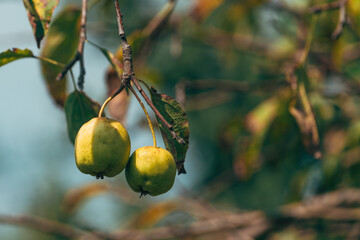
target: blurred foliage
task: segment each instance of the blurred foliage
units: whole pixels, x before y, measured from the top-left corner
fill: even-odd
[[[187,172],[202,176],[190,189],[181,189],[180,195],[190,198],[153,204],[144,200],[144,206],[137,206],[125,190],[104,185],[79,189],[73,200],[67,195],[67,211],[70,215],[78,209],[76,204],[82,204],[84,199],[108,192],[116,195],[121,199],[120,203],[130,207],[126,209],[127,216],[133,216],[126,227],[137,228],[146,228],[172,225],[180,222],[186,224],[220,214],[212,206],[222,209],[271,210],[294,201],[301,201],[317,195],[342,188],[360,188],[360,146],[360,107],[360,61],[359,0],[344,1],[344,6],[311,13],[310,8],[330,1],[310,0],[305,1],[267,0],[211,0],[178,1],[178,5],[168,21],[155,35],[143,35],[145,29],[163,5],[147,1],[137,0],[120,2],[124,16],[125,29],[131,40],[136,45],[135,70],[145,82],[158,85],[169,95],[174,96],[183,106],[188,116],[190,129],[190,149],[197,154],[187,156],[185,164]],[[115,16],[111,0],[94,1],[89,13],[88,35],[95,41],[114,51],[118,49]],[[298,228],[291,226],[267,232],[263,239],[345,239],[340,232],[326,232],[332,226],[325,221],[318,221],[311,227]],[[341,24],[341,11],[345,11],[350,20]],[[75,225],[70,216],[59,219]],[[139,51],[146,41],[148,51]],[[202,204],[191,201],[192,197],[202,200]],[[216,234],[211,238],[197,238],[202,239],[220,239]],[[126,112],[127,105],[120,108]]]

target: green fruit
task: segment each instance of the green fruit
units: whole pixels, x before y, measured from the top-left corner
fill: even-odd
[[[154,196],[165,193],[171,189],[174,183],[176,172],[176,166],[174,158],[170,152],[162,148],[150,146],[146,146],[138,149],[132,154],[126,167],[125,173],[126,179],[130,187],[136,192],[140,192],[142,196],[147,194]]]
[[[103,178],[103,176],[112,177],[120,173],[125,167],[129,159],[131,142],[126,129],[117,121],[103,117],[98,117],[92,119],[83,125],[77,134],[75,142],[75,153],[76,165],[81,172],[95,176],[98,178]]]

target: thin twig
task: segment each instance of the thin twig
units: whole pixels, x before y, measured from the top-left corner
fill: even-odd
[[[42,232],[49,233],[55,235],[62,236],[68,238],[74,238],[74,239],[84,234],[84,231],[75,228],[68,225],[62,224],[58,222],[53,221],[39,218],[35,217],[25,216],[10,216],[0,215],[0,222],[4,224],[18,225],[21,226],[27,227],[38,230]]]
[[[336,1],[328,3],[317,5],[308,9],[308,12],[311,13],[318,14],[324,11],[333,10],[339,8],[341,5],[343,0],[338,0],[340,1]]]
[[[312,42],[315,29],[316,22],[317,20],[317,16],[312,15],[310,25],[307,34],[306,42],[304,48],[300,57],[298,61],[297,65],[300,66],[305,64],[307,58],[310,51],[311,45]]]
[[[174,130],[172,125],[169,123],[168,122],[157,109],[149,98],[145,93],[141,86],[136,78],[132,78],[132,82],[133,82],[135,86],[143,97],[147,103],[154,112],[155,114],[165,126],[167,128],[168,128],[173,138],[174,139],[175,139],[181,144],[186,144],[185,140],[177,135]]]
[[[148,121],[149,125],[152,135],[153,139],[153,143],[154,147],[157,147],[156,138],[153,127],[151,120],[147,111],[143,103],[138,95],[131,85],[129,84],[128,86],[129,90],[133,93],[139,103],[145,114]]]
[[[123,25],[122,16],[118,0],[114,0],[114,4],[116,12],[118,27],[119,35],[122,43],[123,59],[123,67],[124,71],[122,77],[122,81],[124,84],[129,86],[131,81],[133,83],[145,100],[150,107],[165,126],[167,128],[168,128],[173,138],[177,140],[180,144],[185,144],[185,140],[178,136],[173,129],[173,126],[169,123],[166,120],[162,115],[157,109],[149,98],[143,90],[136,78],[134,78],[134,73],[132,59],[132,47],[128,44],[126,36]]]
[[[345,4],[347,0],[342,0],[341,2],[340,0],[339,13],[339,19],[336,28],[332,34],[332,39],[336,39],[340,36],[343,31],[343,29],[346,23],[347,23],[346,14],[346,9]]]
[[[80,34],[79,43],[78,47],[77,52],[74,57],[71,61],[65,68],[57,77],[57,80],[61,80],[67,73],[75,64],[78,60],[80,63],[80,72],[78,80],[78,85],[80,90],[83,90],[84,81],[84,77],[86,73],[84,63],[84,47],[86,39],[86,30],[87,10],[87,0],[82,0],[81,22]]]

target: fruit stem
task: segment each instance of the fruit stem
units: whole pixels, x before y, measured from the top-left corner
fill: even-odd
[[[74,89],[75,90],[77,91],[77,87],[75,82],[75,78],[72,70],[71,68],[70,71],[72,82]]]
[[[106,106],[113,98],[113,96],[110,96],[103,104],[99,112],[99,113],[98,117],[102,117],[104,110]]]
[[[152,123],[148,113],[144,105],[139,97],[131,85],[129,83],[128,87],[130,90],[134,95],[136,97],[144,112],[148,121],[149,125],[152,135],[153,139],[153,143],[154,147],[157,147],[156,137],[154,131]]]

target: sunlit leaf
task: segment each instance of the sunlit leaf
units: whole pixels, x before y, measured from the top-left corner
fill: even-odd
[[[24,5],[27,11],[29,19],[29,21],[33,29],[34,34],[37,44],[38,47],[40,47],[40,43],[41,41],[47,33],[51,20],[53,12],[55,8],[58,4],[60,0],[23,0]]]
[[[33,58],[35,57],[32,52],[28,49],[20,49],[15,48],[11,49],[10,51],[10,49],[1,53],[0,54],[0,66],[2,66],[13,61],[24,58]]]
[[[66,116],[68,132],[69,137],[72,143],[74,143],[77,134],[81,126],[88,121],[95,117],[97,117],[100,109],[100,105],[96,102],[89,98],[84,92],[75,91],[69,95],[65,103],[65,107],[64,108]]]
[[[72,213],[87,199],[94,196],[108,192],[110,188],[109,184],[104,182],[95,182],[97,183],[92,183],[81,187],[70,190],[66,195],[62,206],[65,213],[70,214]]]
[[[240,148],[240,152],[235,160],[235,164],[234,169],[236,173],[240,178],[245,179],[251,176],[254,171],[259,167],[259,161],[261,150],[262,145],[267,132],[271,124],[274,120],[278,113],[280,105],[280,101],[278,97],[273,97],[266,100],[261,103],[256,107],[246,116],[245,120],[245,124],[247,129],[251,134],[246,140],[241,142],[242,147]]]
[[[99,195],[103,194],[107,194],[109,193],[115,196],[128,205],[139,207],[146,207],[148,204],[144,198],[141,202],[137,202],[138,197],[134,197],[133,191],[124,184],[120,182],[115,182],[111,185],[110,182],[92,182],[72,189],[67,192],[64,198],[62,206],[62,210],[67,214],[72,214],[88,200]]]
[[[137,215],[135,219],[131,222],[130,227],[141,228],[148,228],[153,226],[160,221],[173,212],[179,208],[178,204],[175,202],[168,201],[170,202],[164,202],[147,207],[144,211]]]
[[[299,79],[303,79],[298,84],[296,95],[292,101],[290,102],[289,111],[296,121],[301,133],[303,143],[308,152],[314,156],[314,158],[321,158],[322,154],[320,150],[320,141],[319,136],[318,129],[315,118],[310,101],[309,101],[305,87],[304,81],[302,81],[307,77],[305,69],[301,68],[296,72],[296,77]]]
[[[206,18],[218,7],[225,1],[223,0],[196,0],[192,12],[192,14],[196,19],[201,20],[205,19]]]
[[[81,12],[79,8],[69,6],[56,16],[51,25],[44,45],[41,53],[41,57],[48,58],[67,65],[71,60],[76,52],[79,40],[80,20]],[[50,94],[58,105],[63,106],[66,98],[66,80],[65,78],[59,81],[56,80],[57,75],[63,70],[63,67],[54,65],[46,62],[41,62],[42,72],[47,84]]]
[[[179,174],[186,173],[184,166],[185,158],[189,143],[189,126],[186,114],[182,108],[179,104],[175,99],[164,94],[157,93],[155,89],[151,87],[151,92],[150,90],[152,101],[155,106],[166,120],[173,126],[173,129],[178,136],[184,139],[185,143],[184,145],[179,143],[176,139],[173,138],[168,128],[165,127],[157,116],[157,119],[161,132],[166,148],[171,152],[174,157],[176,161]]]

